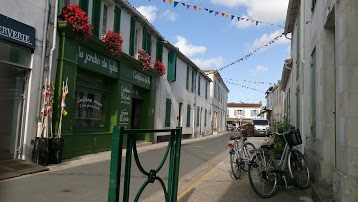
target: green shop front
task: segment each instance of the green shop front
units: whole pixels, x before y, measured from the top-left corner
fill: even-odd
[[[119,125],[128,128],[153,128],[154,124],[155,91],[156,83],[156,78],[160,75],[154,70],[142,70],[139,61],[123,53],[120,58],[113,56],[108,50],[108,46],[103,42],[96,38],[85,39],[82,35],[74,31],[64,22],[59,23],[60,40],[58,61],[55,86],[55,99],[53,117],[53,132],[58,135],[58,129],[61,124],[61,136],[64,140],[64,144],[63,159],[75,156],[109,150],[111,145],[112,130],[114,126]],[[66,96],[63,116],[61,122],[61,102],[63,91],[63,87],[67,82],[68,92]],[[136,138],[140,140],[151,142],[153,136],[149,134],[145,134]]]

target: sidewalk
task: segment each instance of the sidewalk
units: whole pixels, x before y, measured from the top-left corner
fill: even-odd
[[[236,180],[232,177],[230,164],[229,153],[224,160],[202,176],[200,179],[185,191],[178,196],[178,202],[188,202],[205,201],[210,202],[233,201],[282,201],[299,202],[304,201],[309,202],[313,202],[311,195],[311,188],[304,190],[295,187],[286,189],[283,185],[279,185],[279,187],[275,194],[270,198],[264,199],[255,194],[250,185],[247,172],[243,172],[240,179]]]

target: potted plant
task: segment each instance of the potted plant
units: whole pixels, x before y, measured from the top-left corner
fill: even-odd
[[[285,145],[285,140],[284,142],[283,136],[275,135],[274,140],[274,151],[279,157],[282,153]],[[290,123],[286,121],[282,122],[278,121],[273,123],[273,130],[279,133],[288,132],[291,128],[292,127]]]
[[[86,38],[88,38],[92,37],[91,29],[93,29],[93,26],[88,22],[88,18],[85,12],[76,4],[68,4],[62,9],[61,18],[72,26],[73,31],[81,32]]]
[[[150,61],[151,59],[148,53],[143,49],[139,49],[138,52],[138,60],[141,62],[143,70],[146,70],[150,68]]]
[[[160,73],[160,76],[164,75],[166,72],[165,73],[165,68],[164,64],[160,61],[159,60],[154,63],[154,67],[152,67]]]
[[[108,31],[106,34],[102,35],[102,40],[108,45],[109,49],[109,50],[114,56],[119,57],[121,56],[122,50],[122,45],[123,41],[121,36],[119,33],[109,30]]]

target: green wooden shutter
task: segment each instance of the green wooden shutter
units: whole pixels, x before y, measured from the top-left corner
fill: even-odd
[[[189,127],[190,127],[190,117],[191,111],[191,107],[188,103],[187,108],[187,119],[186,126]]]
[[[58,9],[57,13],[58,11],[58,16],[61,15],[63,7],[65,6],[64,0],[59,0],[58,3]]]
[[[171,111],[171,99],[166,99],[166,108],[165,123],[165,127],[170,127]]]
[[[205,93],[205,97],[207,100],[208,96],[208,82],[206,82]]]
[[[129,54],[134,57],[134,50],[135,36],[135,32],[136,22],[134,17],[131,18],[130,33],[130,41]]]
[[[115,6],[114,22],[114,31],[118,33],[120,33],[120,25],[121,13],[121,9],[117,6]]]
[[[198,95],[200,95],[200,89],[201,85],[200,87],[201,78],[199,74],[198,79]]]
[[[87,0],[80,0],[79,3],[79,7],[85,12],[86,12],[87,15],[88,13],[88,7],[89,1]]]
[[[93,0],[92,18],[92,23],[93,27],[92,32],[95,37],[99,38],[100,22],[101,5],[101,1],[99,0]]]
[[[189,81],[190,71],[189,66],[187,66],[187,70],[186,81],[186,89],[189,90]]]
[[[157,40],[156,47],[156,61],[162,61],[163,55],[163,46],[162,42],[158,41]]]
[[[200,107],[197,107],[197,112],[196,125],[198,128],[199,124],[200,110]]]
[[[147,30],[147,32],[146,39],[147,37],[146,42],[146,50],[149,55],[152,55],[151,50],[151,35]]]
[[[205,109],[205,113],[204,122],[204,127],[208,126],[207,125],[207,109]]]
[[[147,32],[146,28],[143,28],[142,37],[142,49],[144,49],[148,54],[147,45]]]
[[[168,81],[176,81],[176,53],[174,52],[169,52],[168,55],[168,70],[167,77]]]
[[[195,72],[196,71],[192,70],[192,82],[191,91],[194,92],[195,76]]]

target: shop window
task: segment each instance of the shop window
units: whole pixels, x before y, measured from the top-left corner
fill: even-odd
[[[0,62],[12,64],[15,64],[22,67],[28,67],[29,65],[29,61],[31,53],[31,50],[27,48],[8,43],[4,41],[0,41]]]
[[[176,53],[174,52],[169,52],[168,55],[168,70],[167,77],[168,81],[172,81],[172,82],[176,81]]]
[[[73,126],[76,128],[102,128],[106,127],[106,117],[107,99],[107,95],[95,92],[88,91],[82,90],[76,90],[75,99],[75,112],[73,120]]]

